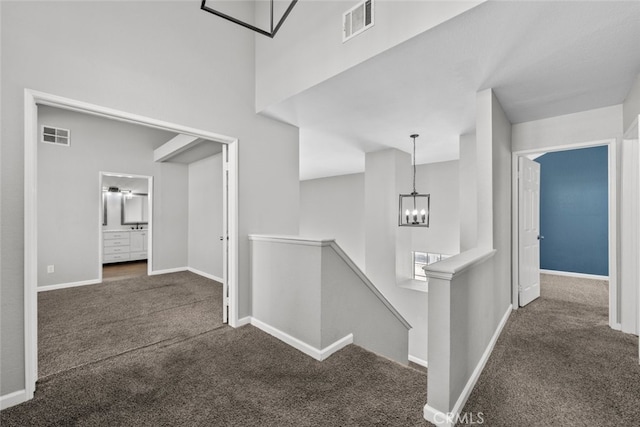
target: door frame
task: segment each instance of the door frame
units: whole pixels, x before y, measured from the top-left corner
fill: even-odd
[[[38,105],[44,105],[144,126],[188,135],[225,144],[228,151],[228,166],[229,170],[227,218],[228,222],[228,272],[227,283],[229,290],[229,324],[233,327],[238,327],[238,241],[238,139],[224,135],[97,105],[73,99],[25,88],[24,93],[24,229],[24,335],[25,393],[26,401],[33,398],[38,377],[37,304],[37,254],[38,250],[37,229],[37,189]]]
[[[512,305],[514,309],[518,309],[518,281],[519,273],[518,234],[518,157],[543,152],[553,152],[601,146],[607,146],[608,150],[608,245],[609,257],[608,261],[609,273],[609,325],[612,329],[620,330],[621,326],[618,320],[617,287],[617,191],[617,169],[616,138],[569,144],[516,151],[512,152]]]
[[[152,275],[153,255],[153,193],[154,189],[153,184],[153,176],[101,171],[99,171],[99,190],[102,195],[103,191],[103,178],[106,176],[113,176],[131,178],[136,178],[147,179],[148,196],[147,199],[148,218],[147,231],[147,275]],[[102,222],[104,213],[103,202],[104,199],[101,197],[98,229],[99,243],[98,251],[99,253],[98,278],[101,284],[103,277],[103,236],[104,238]]]

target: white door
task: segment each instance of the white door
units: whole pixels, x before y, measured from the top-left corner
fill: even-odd
[[[229,217],[228,213],[229,203],[228,192],[229,186],[228,147],[223,144],[222,161],[223,187],[223,227],[221,239],[223,247],[222,249],[223,255],[223,323],[229,323],[229,289],[228,285],[229,267],[229,258],[228,254],[229,242]]]
[[[519,157],[518,190],[518,226],[519,230],[518,255],[519,265],[518,269],[519,303],[521,307],[526,305],[540,296],[540,232],[539,228],[540,222],[539,214],[540,186],[540,164],[525,157]]]

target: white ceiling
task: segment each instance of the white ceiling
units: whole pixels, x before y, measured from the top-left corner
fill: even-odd
[[[168,158],[161,161],[164,161],[188,164],[207,158],[222,152],[223,151],[223,147],[222,143],[201,139],[197,139],[196,144],[189,146],[186,150],[180,151]]]
[[[417,142],[417,164],[458,159],[458,136],[475,130],[475,93],[486,88],[493,88],[511,122],[518,123],[622,103],[640,71],[640,1],[505,2],[485,3],[341,74],[264,111],[269,116],[300,127],[300,178],[309,179],[364,171],[364,153],[392,147],[411,152],[411,133],[421,134]]]

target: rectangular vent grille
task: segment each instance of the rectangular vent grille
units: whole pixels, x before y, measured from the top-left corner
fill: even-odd
[[[42,142],[65,146],[70,146],[70,130],[67,129],[57,128],[50,126],[42,126]]]
[[[352,8],[343,14],[343,43],[366,30],[374,25],[374,19],[373,0],[365,0]]]

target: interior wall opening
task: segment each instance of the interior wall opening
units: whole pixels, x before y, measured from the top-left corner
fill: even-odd
[[[152,264],[150,260],[150,233],[152,216],[152,176],[136,177],[132,174],[100,172],[100,181],[101,207],[99,214],[102,225],[100,232],[101,266],[102,283],[128,278],[146,276]]]
[[[520,246],[523,235],[522,215],[523,207],[519,180],[524,179],[519,158],[523,157],[540,165],[539,205],[531,204],[526,209],[535,209],[533,216],[539,219],[539,246],[537,274],[540,283],[540,274],[579,280],[591,280],[606,283],[607,303],[610,326],[619,330],[618,315],[619,308],[617,231],[618,227],[616,148],[615,140],[555,147],[513,153],[513,219],[514,225],[513,252],[513,307],[523,306],[523,275],[527,268],[525,256]],[[546,282],[551,281],[550,276],[546,276]]]
[[[101,288],[103,255],[105,251],[103,228],[112,224],[129,233],[148,233],[147,240],[133,239],[136,256],[142,260],[146,254],[149,260],[146,271],[152,275],[181,271],[210,281],[201,271],[190,272],[187,241],[188,213],[194,206],[188,206],[189,164],[198,161],[192,154],[190,160],[161,163],[155,161],[153,150],[177,134],[188,133],[221,148],[216,151],[219,160],[220,184],[224,168],[226,183],[219,185],[219,195],[224,197],[217,208],[227,210],[217,216],[227,222],[219,227],[227,237],[224,241],[224,270],[218,278],[224,280],[225,298],[220,295],[219,306],[206,310],[222,324],[224,310],[230,312],[229,324],[237,324],[236,304],[237,264],[237,140],[223,136],[43,93],[25,90],[25,365],[26,395],[33,396],[40,369],[39,323],[38,316],[44,314],[56,295],[58,303],[69,295]],[[133,143],[115,132],[105,132],[88,124],[99,120],[109,126],[134,128],[154,137]],[[94,307],[88,299],[67,313],[82,324],[83,314],[107,310],[99,304]],[[58,143],[57,130],[51,127],[51,120],[65,116],[87,122],[80,126],[67,126]],[[109,206],[105,203],[110,186],[119,196],[119,219],[109,220]],[[140,178],[147,182],[146,187],[138,189],[130,182],[113,185],[107,181],[103,193],[103,178]],[[56,322],[42,317],[40,323],[56,335]],[[44,377],[56,372],[56,366],[48,365]],[[183,234],[185,242],[181,243],[174,236]],[[163,208],[154,214],[154,203]],[[145,311],[143,306],[128,313]],[[152,236],[157,245],[154,257]],[[76,325],[77,332],[86,329],[81,325]],[[223,155],[228,159],[226,167],[222,163]],[[101,340],[103,345],[109,347],[109,340]],[[206,212],[196,212],[203,217],[209,216]],[[220,237],[216,242],[222,245],[224,240]],[[106,171],[126,171],[102,174]],[[39,303],[43,308],[43,313],[39,313]],[[118,328],[125,331],[137,328]],[[176,215],[176,209],[185,215]],[[199,324],[192,318],[191,324]]]

